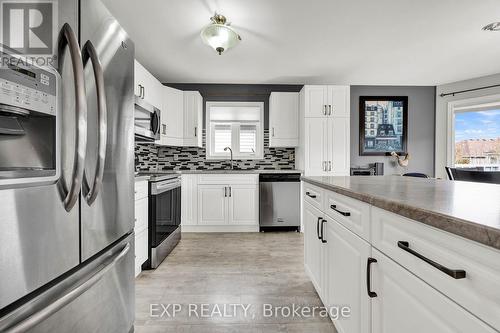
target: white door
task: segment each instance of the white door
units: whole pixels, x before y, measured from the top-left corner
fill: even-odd
[[[134,94],[137,96],[142,97],[142,92],[141,85],[142,87],[145,85],[146,79],[146,71],[144,67],[136,60],[134,60]]]
[[[327,306],[339,306],[346,305],[350,306],[351,314],[350,318],[345,318],[334,321],[336,328],[339,333],[347,333],[351,332],[364,333],[369,333],[371,329],[371,303],[366,291],[366,270],[367,260],[371,253],[371,248],[370,244],[363,240],[331,218],[327,218],[325,225],[324,238],[326,240],[325,267],[326,271],[325,276],[325,290]]]
[[[330,174],[337,176],[349,176],[350,172],[350,118],[339,117],[328,118],[328,165],[327,167]]]
[[[184,130],[183,125],[184,99],[183,91],[164,86],[163,89],[163,99],[162,122],[165,122],[166,126],[166,132],[162,140],[162,144],[182,146],[183,144],[183,134]]]
[[[304,87],[305,91],[304,98],[305,96],[305,117],[326,117],[326,106],[328,103],[328,95],[327,86],[319,85],[309,85]]]
[[[308,203],[304,203],[303,212],[304,236],[304,248],[305,250],[304,255],[305,269],[317,291],[321,297],[323,294],[322,287],[323,283],[322,278],[322,270],[321,266],[322,262],[322,245],[321,241],[318,237],[318,227],[320,224],[320,220],[322,213]]]
[[[299,107],[299,94],[294,92],[272,92],[270,97],[269,114],[269,132],[270,130],[269,141],[270,147],[291,147],[298,146],[298,129]]]
[[[259,216],[258,213],[259,209],[258,196],[258,189],[257,185],[230,185],[229,188],[228,198],[229,210],[229,216],[228,223],[232,225],[258,225]]]
[[[198,199],[197,190],[197,175],[183,174],[181,178],[181,225],[196,225],[198,221],[197,211],[198,207],[197,203]]]
[[[372,298],[372,333],[398,333],[402,332],[411,333],[433,332],[446,333],[471,333],[495,332],[494,330],[451,300],[393,261],[374,248],[371,255],[378,261],[372,264],[371,275],[373,279],[372,290],[377,293],[377,297]]]
[[[203,225],[224,225],[228,223],[227,214],[227,200],[226,196],[228,191],[226,185],[198,185],[198,224]]]
[[[327,146],[328,122],[326,118],[305,118],[305,129],[304,133],[305,137],[305,172],[306,176],[320,176],[328,174],[327,170],[328,160]]]
[[[336,117],[349,117],[350,113],[350,86],[328,86],[328,95],[329,115]]]
[[[198,91],[184,91],[184,146],[197,146],[201,147],[202,106],[202,97]]]

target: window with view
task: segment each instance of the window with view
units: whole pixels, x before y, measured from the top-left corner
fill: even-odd
[[[207,102],[206,108],[207,112],[206,122],[207,134],[207,159],[226,159],[230,158],[230,151],[224,149],[228,147],[232,149],[234,159],[263,159],[263,103],[259,102]]]
[[[486,171],[500,171],[500,109],[489,110],[473,111],[456,111],[454,115],[454,166],[458,168],[473,168]]]

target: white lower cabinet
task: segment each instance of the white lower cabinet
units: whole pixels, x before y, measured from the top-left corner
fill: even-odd
[[[500,252],[474,244],[467,240],[381,210],[354,199],[303,183],[304,268],[325,306],[340,308],[344,306],[350,306],[350,317],[337,319],[333,321],[339,333],[407,333],[498,332],[497,321],[493,314],[500,313],[500,307],[496,301],[498,292],[498,263],[500,259]],[[461,278],[453,278],[434,266],[399,247],[401,241],[407,242],[414,251],[452,267],[465,268],[467,275]],[[475,263],[468,260],[475,257]],[[474,282],[481,281],[481,286]]]
[[[149,206],[148,195],[148,181],[146,180],[135,181],[135,216],[134,220],[135,244],[135,276],[139,275],[142,265],[148,258],[148,236],[149,238],[148,219]]]
[[[373,333],[398,333],[402,332],[411,333],[433,332],[445,333],[470,332],[479,333],[496,331],[432,287],[377,250],[373,248],[373,257],[378,261],[372,264],[371,271],[373,279],[372,288],[378,295],[372,299],[372,317]]]
[[[208,174],[190,175],[182,175],[182,228],[183,232],[205,232],[258,231],[259,225],[259,208],[258,175],[254,174]]]
[[[228,207],[227,198],[227,186],[219,185],[198,185],[198,211],[199,215],[198,219],[198,223],[204,225],[223,225],[228,223],[227,208]]]
[[[236,225],[253,225],[258,224],[259,216],[259,211],[258,190],[257,185],[229,185],[228,216],[228,223]]]
[[[371,310],[370,299],[367,295],[366,288],[366,277],[367,259],[371,254],[371,245],[344,227],[338,222],[326,216],[323,239],[326,243],[325,264],[325,278],[327,282],[325,288],[325,305],[329,307],[334,307],[349,306],[351,314],[349,318],[342,318],[335,321],[335,325],[339,333],[352,332],[369,333],[371,328],[370,317],[371,317],[370,310]]]
[[[304,244],[304,259],[306,271],[318,293],[323,300],[324,296],[323,285],[324,283],[322,267],[323,256],[323,247],[319,235],[319,226],[321,219],[322,213],[307,202],[306,201],[303,205]]]
[[[142,265],[148,258],[148,235],[149,229],[145,229],[135,234],[135,276],[139,275],[142,269]]]

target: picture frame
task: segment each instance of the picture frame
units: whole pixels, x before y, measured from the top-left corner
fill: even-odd
[[[359,152],[360,156],[388,156],[394,151],[399,155],[407,153],[408,96],[360,96],[359,103]]]

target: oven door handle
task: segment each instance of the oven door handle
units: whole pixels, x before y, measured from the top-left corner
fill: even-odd
[[[163,193],[181,187],[181,182],[179,181],[174,181],[176,182],[172,182],[162,185],[156,185],[152,187],[152,189],[151,194],[155,195]]]

